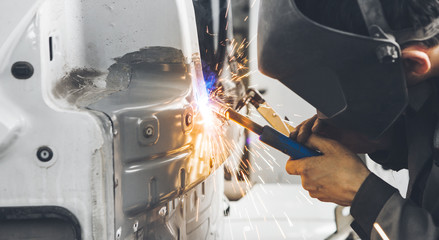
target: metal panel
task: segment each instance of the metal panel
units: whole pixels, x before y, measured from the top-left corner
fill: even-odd
[[[188,227],[185,232],[189,233],[205,235],[210,225],[188,224],[197,218],[210,218],[210,214],[203,216],[204,211],[194,214],[193,207],[184,206],[185,193],[208,177],[216,168],[220,166],[221,162],[212,163],[215,159],[198,158],[194,153],[200,145],[196,145],[197,138],[204,134],[199,112],[192,109],[196,107],[194,95],[194,89],[193,80],[190,71],[195,72],[194,65],[199,60],[195,57],[192,64],[184,64],[184,56],[180,50],[162,47],[151,47],[127,54],[117,59],[117,64],[125,64],[130,73],[130,82],[126,90],[114,93],[89,106],[89,108],[104,112],[112,119],[114,139],[115,193],[116,230],[120,233],[119,238],[124,239],[136,223],[138,229],[145,229],[151,219],[151,211],[159,206],[163,206],[171,201],[177,200],[187,214],[181,215],[188,217],[177,224]],[[162,234],[158,225],[154,232],[147,233],[157,237],[168,234],[164,229]],[[118,70],[121,68],[110,68],[109,75],[113,74],[112,69]],[[209,189],[216,188],[210,183]],[[210,199],[215,195],[210,191]],[[188,203],[193,200],[189,198]],[[194,195],[199,196],[199,192]]]
[[[196,144],[205,134],[194,98],[197,84],[203,83],[193,6],[191,0],[130,1],[83,0],[44,0],[30,9],[0,48],[0,166],[1,191],[0,206],[27,207],[48,205],[66,208],[76,216],[81,227],[81,236],[85,239],[187,239],[188,234],[193,238],[218,238],[220,232],[223,173],[221,167],[222,162],[205,155],[200,155],[201,150]],[[22,60],[33,65],[33,75],[28,79],[16,79],[11,73],[11,66]],[[46,162],[38,159],[38,149],[49,146],[53,154],[52,159]],[[145,46],[166,46],[145,48]]]

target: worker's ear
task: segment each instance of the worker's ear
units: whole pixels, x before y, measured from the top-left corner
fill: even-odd
[[[409,80],[416,81],[423,80],[428,73],[430,72],[431,68],[431,63],[430,58],[427,52],[429,49],[419,46],[410,46],[402,50],[402,58],[404,62],[405,71]]]

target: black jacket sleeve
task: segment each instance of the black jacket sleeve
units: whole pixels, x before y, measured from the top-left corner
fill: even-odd
[[[366,237],[363,236],[362,239],[369,239],[378,240],[383,239],[377,231],[380,227],[389,239],[408,240],[412,240],[421,239],[426,240],[439,239],[439,228],[435,225],[431,216],[427,211],[421,208],[409,200],[402,198],[398,191],[375,175],[371,173],[362,185],[355,197],[351,207],[351,213],[355,220],[353,227],[357,231],[366,233]],[[376,222],[377,227],[373,227]]]

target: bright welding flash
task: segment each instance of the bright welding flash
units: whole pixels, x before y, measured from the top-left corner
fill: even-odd
[[[209,105],[210,105],[208,99],[201,99],[203,100],[198,102],[198,107],[203,119],[203,122],[204,126],[208,127],[208,125],[213,124],[213,123],[215,119],[214,113],[212,111]]]

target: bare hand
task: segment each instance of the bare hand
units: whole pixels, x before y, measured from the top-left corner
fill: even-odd
[[[371,140],[366,137],[349,130],[337,128],[328,124],[314,115],[314,116],[298,125],[294,131],[290,133],[290,138],[300,143],[304,144],[308,139],[311,134],[316,133],[321,136],[335,140],[343,145],[350,150],[355,153],[372,153],[378,150],[386,149],[390,145],[391,137],[391,132],[385,134],[379,139],[375,140]]]
[[[289,174],[296,175],[301,175],[302,183],[305,190],[309,191],[310,196],[325,202],[332,202],[344,206],[348,206],[352,204],[353,199],[361,185],[368,176],[370,172],[356,154],[355,154],[341,144],[334,140],[321,137],[312,133],[308,138],[306,145],[314,149],[320,150],[323,154],[322,156],[305,158],[298,160],[289,160],[286,165],[286,170]]]
[[[323,125],[322,121],[318,119],[317,115],[314,115],[314,116],[304,121],[298,125],[295,129],[295,130],[290,133],[290,138],[298,142],[303,143],[307,141],[309,137],[312,133],[318,133],[321,128],[322,124]]]

